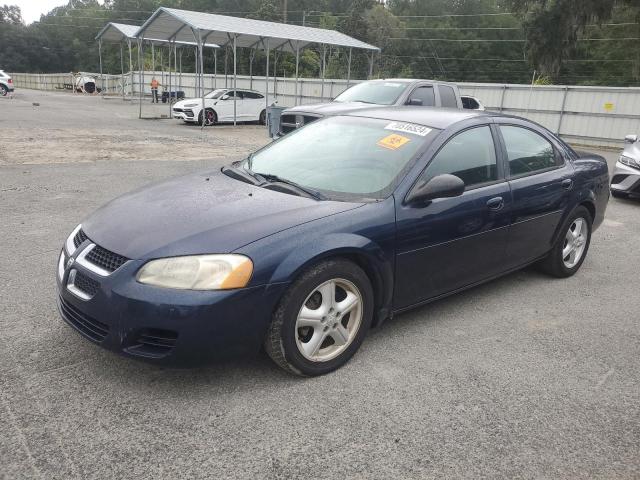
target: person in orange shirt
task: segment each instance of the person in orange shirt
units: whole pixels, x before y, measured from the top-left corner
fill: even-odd
[[[159,103],[158,98],[158,88],[160,84],[155,77],[153,77],[151,82],[152,102],[153,103]]]

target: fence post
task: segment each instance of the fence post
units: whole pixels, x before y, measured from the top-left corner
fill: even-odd
[[[564,113],[565,109],[566,101],[568,93],[569,87],[565,85],[561,109],[559,115],[558,125],[557,127],[556,134],[560,136],[561,127]]]
[[[505,93],[508,85],[504,84],[502,90],[500,105],[499,110],[501,112],[503,111],[505,95]]]

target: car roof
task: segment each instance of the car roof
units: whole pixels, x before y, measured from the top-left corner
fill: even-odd
[[[449,108],[428,107],[392,106],[382,106],[355,110],[344,114],[348,116],[375,118],[394,121],[413,123],[439,129],[444,129],[454,124],[467,119],[477,117],[492,117],[497,115],[490,112],[471,110],[465,110]]]
[[[387,82],[406,83],[408,84],[420,82],[431,83],[435,84],[456,85],[455,83],[442,81],[438,80],[428,79],[421,79],[399,78],[384,78],[380,79],[376,79],[363,82],[361,83],[370,82]]]

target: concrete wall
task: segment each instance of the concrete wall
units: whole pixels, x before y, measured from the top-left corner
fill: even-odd
[[[579,86],[538,86],[503,84],[484,84],[460,83],[461,93],[479,98],[488,109],[528,118],[541,124],[570,142],[588,145],[609,146],[620,146],[625,135],[633,133],[640,134],[640,88],[583,87]],[[288,78],[269,79],[269,104],[276,100],[279,105],[286,106],[326,101],[336,96],[347,88],[346,80],[327,79],[323,82],[318,79],[300,79],[297,91],[294,79]],[[19,74],[12,74],[16,87],[49,90],[63,89],[63,84],[72,82],[71,74]],[[183,90],[188,98],[196,95],[196,76],[191,73],[169,75],[165,72],[144,72],[144,94],[150,94],[149,82],[154,75],[166,89],[171,82],[171,90]],[[123,83],[125,95],[138,96],[140,84],[138,71],[123,75],[104,75],[102,84],[107,95],[122,95]],[[232,76],[206,74],[204,80],[205,90],[234,86]],[[251,88],[265,93],[265,77],[254,77],[238,76],[237,81],[238,88]],[[93,74],[101,86],[99,74]]]

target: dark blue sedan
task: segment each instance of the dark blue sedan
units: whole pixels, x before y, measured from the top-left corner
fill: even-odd
[[[59,309],[66,322],[91,341],[118,353],[166,364],[201,362],[208,358],[258,351],[262,345],[277,364],[293,373],[310,376],[326,373],[340,367],[356,352],[370,328],[398,313],[487,281],[535,262],[556,278],[572,276],[585,260],[592,232],[602,223],[609,195],[607,165],[601,156],[577,153],[546,129],[523,119],[480,112],[403,107],[369,109],[317,121],[265,147],[244,160],[212,172],[184,176],[148,186],[110,202],[81,223],[67,239],[58,262]]]

